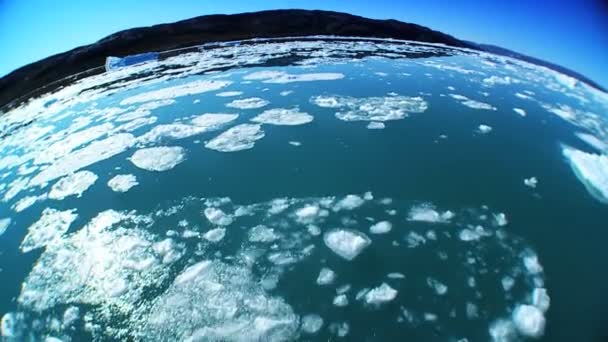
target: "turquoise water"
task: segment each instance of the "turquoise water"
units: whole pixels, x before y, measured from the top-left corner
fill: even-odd
[[[64,341],[128,339],[143,340],[378,340],[496,340],[501,321],[505,340],[595,341],[606,337],[605,306],[608,302],[605,241],[608,210],[601,196],[605,183],[589,181],[589,175],[606,175],[605,164],[590,163],[583,178],[577,164],[563,155],[568,147],[590,156],[607,153],[599,144],[589,145],[575,133],[586,133],[606,144],[606,95],[550,71],[505,58],[430,46],[418,57],[420,46],[377,42],[309,41],[231,47],[174,56],[152,65],[137,66],[85,80],[4,114],[1,163],[3,170],[0,218],[11,218],[5,232],[0,235],[0,314],[4,314],[3,333],[8,340],[58,338]],[[263,111],[292,108],[312,116],[312,121],[295,125],[261,123],[262,135],[238,151],[217,151],[208,143],[236,125],[249,123]],[[169,154],[167,170],[155,171],[135,163],[134,151],[159,146],[182,147],[183,159]],[[337,228],[372,241],[351,260],[340,256],[326,240]],[[40,231],[58,233],[37,238],[38,248],[25,252],[20,244],[47,208],[78,214],[72,223],[61,225],[56,216],[41,225]],[[68,159],[79,150],[121,133],[124,146],[95,162],[79,165],[86,158]],[[84,170],[94,173],[96,180],[77,192],[75,182],[67,182],[67,196],[61,200],[52,195],[54,183]],[[205,113],[239,114],[237,118],[202,130],[195,119]],[[210,82],[186,94],[156,92],[140,103],[132,97],[197,81]],[[115,175],[134,175],[138,184],[124,192],[115,191],[107,184]],[[139,138],[162,124],[183,124],[181,134]],[[258,108],[234,108],[227,103],[255,97],[269,102]],[[542,322],[514,318],[519,306],[533,307]],[[376,304],[370,294],[384,283],[396,292]],[[307,332],[305,315],[318,314],[324,322],[319,331]],[[334,283],[319,286],[316,281],[323,266],[337,274]],[[92,127],[100,127],[100,134],[71,143],[68,138]],[[273,230],[268,242],[251,237],[258,224]],[[393,228],[385,234],[370,233],[370,225],[388,220]],[[25,196],[44,196],[20,212],[14,205]],[[368,129],[364,116],[373,113],[384,129]],[[533,299],[534,289],[546,289],[551,304]],[[350,111],[360,116],[357,121],[343,121],[338,114]],[[46,171],[54,175],[39,187],[35,177]],[[141,107],[162,99],[171,101],[145,112]],[[138,119],[150,120],[138,128],[118,127]],[[162,157],[156,150],[145,165],[160,165]],[[217,207],[225,214],[224,221],[204,212]],[[347,306],[334,305],[339,291],[347,297]],[[105,146],[86,155],[99,156],[112,149]],[[543,270],[525,264],[536,256]],[[336,101],[331,106],[315,100],[319,96]],[[539,181],[534,188],[523,183],[532,176]],[[76,307],[79,311],[73,320],[64,311]],[[487,134],[479,131],[482,124],[493,128]],[[217,96],[226,91],[240,91],[232,96]],[[275,73],[252,78],[261,70]],[[478,103],[465,106],[462,96]],[[285,65],[291,55],[298,64]],[[110,223],[92,220],[99,215]]]

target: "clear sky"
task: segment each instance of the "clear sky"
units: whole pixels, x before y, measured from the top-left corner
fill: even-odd
[[[562,65],[583,74],[608,88],[608,0],[519,0],[483,1],[465,0],[459,1],[409,0],[294,0],[290,1],[280,0],[169,0],[121,0],[0,0],[0,42],[2,47],[0,55],[0,77],[19,67],[46,57],[81,45],[88,44],[117,31],[129,28],[176,21],[200,15],[220,13],[233,13],[282,8],[322,9],[340,11],[378,19],[396,19],[426,26],[452,35],[458,38],[497,45]]]

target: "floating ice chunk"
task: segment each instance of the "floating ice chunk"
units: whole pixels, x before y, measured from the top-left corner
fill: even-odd
[[[414,248],[426,242],[426,239],[418,233],[412,231],[407,235],[406,240],[409,248]]]
[[[508,222],[505,214],[503,213],[493,214],[494,221],[497,226],[504,226],[508,224]]]
[[[529,337],[540,337],[544,334],[545,324],[545,318],[541,310],[534,306],[528,305],[518,305],[515,309],[512,316],[513,322],[520,334]]]
[[[294,92],[290,90],[285,90],[287,91],[282,91],[278,94],[280,94],[280,96],[287,96],[291,94],[292,93]]]
[[[385,128],[385,124],[382,122],[372,121],[366,126],[368,130],[369,129],[383,129]]]
[[[302,145],[302,143],[297,141],[289,141],[288,143],[293,146],[296,146],[297,147]]]
[[[350,330],[350,326],[345,322],[341,322],[343,323],[332,323],[329,327],[330,332],[331,332],[339,337],[345,337],[343,336],[349,335],[348,334]]]
[[[361,206],[366,201],[358,195],[350,194],[348,195],[347,195],[337,203],[336,204],[333,209],[334,211],[347,210],[352,210]]]
[[[325,268],[322,268],[317,278],[316,283],[319,285],[329,285],[333,283],[335,281],[336,275],[334,271],[328,268],[324,267]]]
[[[462,230],[461,230],[459,234],[459,236],[460,240],[468,242],[470,241],[474,241],[479,240],[481,236],[476,232],[472,230],[466,228]]]
[[[121,175],[117,175],[110,179],[107,184],[113,191],[118,192],[126,192],[133,187],[139,184],[135,176],[131,174],[123,174]]]
[[[446,223],[450,221],[455,215],[449,210],[442,213],[436,211],[433,205],[427,204],[421,204],[415,206],[410,209],[408,216],[408,221],[417,221],[435,223]]]
[[[529,187],[532,188],[536,188],[538,181],[536,177],[532,177],[524,179],[524,184]]]
[[[314,334],[318,332],[322,327],[324,323],[323,318],[317,314],[308,314],[301,317],[301,329],[304,333],[309,334]]]
[[[208,113],[197,116],[191,120],[192,124],[199,127],[204,128],[204,132],[206,132],[218,129],[230,122],[231,122],[237,119],[239,115],[237,114],[215,113]]]
[[[523,261],[525,269],[531,274],[537,274],[542,272],[543,268],[540,263],[538,259],[537,255],[530,251],[528,251],[524,253],[523,257]]]
[[[477,305],[476,305],[473,303],[467,302],[466,304],[465,311],[468,319],[475,319],[479,317],[479,313]]]
[[[311,224],[307,226],[307,230],[311,236],[317,236],[321,234],[321,228],[316,225]]]
[[[37,196],[27,196],[22,198],[13,205],[12,208],[15,212],[19,213],[28,208],[37,202],[37,201],[46,199],[49,195],[41,195]]]
[[[226,229],[222,228],[217,228],[207,231],[204,235],[203,233],[203,238],[211,242],[218,242],[223,239],[226,233]]]
[[[190,266],[185,269],[175,278],[174,283],[181,285],[185,284],[194,280],[198,277],[204,274],[207,269],[211,264],[211,261],[205,260]]]
[[[240,124],[229,129],[222,133],[205,144],[205,147],[214,150],[222,152],[234,152],[253,148],[256,141],[263,138],[265,134],[262,130],[260,124]]]
[[[163,100],[202,93],[212,91],[218,90],[231,84],[233,82],[222,80],[198,80],[192,82],[170,87],[165,87],[160,89],[139,94],[126,98],[119,103],[123,106],[125,106],[137,103],[146,102],[154,100]]]
[[[433,278],[429,277],[427,279],[427,285],[433,289],[436,293],[438,295],[444,295],[448,292],[448,287],[444,284]]]
[[[527,115],[524,109],[518,108],[513,108],[513,111],[523,117],[525,117]]]
[[[166,138],[173,139],[183,139],[205,132],[204,128],[197,126],[179,123],[168,124],[158,125],[153,128],[142,136],[138,137],[138,142],[144,144],[148,144],[152,143],[159,142]]]
[[[264,225],[258,225],[254,227],[249,231],[249,242],[261,242],[265,243],[272,242],[278,239],[279,235],[275,233],[274,229],[268,227]]]
[[[334,229],[325,233],[324,240],[326,246],[339,256],[347,260],[352,260],[362,252],[367,247],[371,244],[371,241],[364,233],[352,230],[344,229]]]
[[[492,127],[484,124],[480,124],[478,127],[478,132],[482,134],[487,134],[491,132],[492,131]]]
[[[504,276],[501,280],[501,284],[504,290],[505,291],[509,291],[514,285],[515,281],[512,277],[508,276]]]
[[[225,226],[230,225],[233,221],[232,216],[225,213],[221,209],[209,207],[204,210],[204,214],[207,219],[210,223],[214,225]]]
[[[388,221],[380,221],[370,227],[370,233],[375,234],[384,234],[390,232],[392,228],[392,224]]]
[[[545,312],[549,309],[550,305],[550,298],[545,288],[535,288],[532,293],[532,301],[531,299],[532,305],[533,305],[543,312]]]
[[[78,307],[74,306],[69,306],[64,312],[62,322],[63,327],[69,327],[73,326],[74,323],[80,319],[80,310]]]
[[[590,146],[594,148],[599,151],[604,151],[608,152],[608,143],[605,142],[597,138],[596,136],[584,133],[583,133],[577,132],[579,133],[575,133],[576,136]]]
[[[95,183],[98,178],[95,174],[89,171],[80,171],[63,177],[53,185],[48,195],[50,199],[62,200],[66,197],[74,195],[81,197],[82,193]]]
[[[294,74],[290,74],[280,71],[260,71],[242,77],[246,80],[260,80],[266,83],[283,84],[295,82],[325,81],[337,80],[344,78],[344,75],[340,73],[314,73]]]
[[[309,223],[314,221],[319,215],[321,211],[321,210],[318,205],[309,204],[297,210],[296,210],[295,214],[298,222],[303,223]]]
[[[565,146],[562,151],[563,154],[569,162],[571,167],[578,179],[582,182],[589,193],[598,200],[604,203],[608,203],[608,156],[588,153]]]
[[[499,319],[491,324],[489,328],[489,333],[491,337],[493,342],[506,342],[513,341],[517,340],[517,335],[515,331],[515,327],[512,321],[504,319]]]
[[[28,228],[28,232],[21,244],[20,248],[25,253],[35,249],[43,247],[61,238],[61,237],[69,228],[72,223],[78,216],[75,212],[77,210],[73,209],[64,211],[59,211],[55,209],[45,208],[39,220],[34,223]]]
[[[134,152],[130,159],[133,164],[139,168],[150,171],[160,172],[170,170],[185,160],[185,149],[178,146],[162,146],[160,147],[153,147],[140,149]]]
[[[391,279],[404,279],[405,277],[406,276],[401,273],[395,272],[387,274],[389,275],[386,276]]]
[[[0,221],[0,236],[5,232],[10,225],[12,221],[11,218],[1,218]]]
[[[38,186],[55,179],[72,173],[80,169],[109,158],[121,153],[133,145],[135,141],[133,135],[126,133],[114,135],[100,141],[95,141],[86,146],[59,159],[31,179],[30,186]]]
[[[520,81],[516,79],[512,79],[511,77],[507,76],[502,77],[494,75],[493,76],[483,79],[483,83],[490,86],[493,86],[497,84],[508,85],[512,83],[519,83]]]
[[[421,97],[410,97],[397,95],[399,96],[374,97],[360,98],[333,96],[320,96],[312,97],[310,101],[318,106],[328,108],[341,108],[341,110],[335,114],[337,118],[344,121],[371,121],[382,122],[390,120],[397,120],[405,118],[410,113],[423,113],[428,107],[427,102]]]
[[[365,294],[365,300],[367,304],[372,305],[379,305],[391,301],[397,297],[398,291],[394,289],[389,285],[385,283],[383,283],[377,287],[372,289]]]
[[[6,338],[6,341],[19,340],[21,336],[23,328],[22,323],[24,318],[23,314],[10,312],[3,315],[0,324],[0,336]]]
[[[251,121],[263,124],[282,125],[301,125],[309,123],[313,121],[313,116],[301,111],[297,108],[288,109],[284,108],[275,108],[273,109],[266,110],[257,116],[251,119]]]
[[[264,80],[282,76],[286,74],[286,73],[282,71],[270,70],[263,70],[261,71],[257,71],[244,76],[243,77],[244,80]]]
[[[448,95],[456,100],[460,101],[460,103],[470,108],[477,109],[489,110],[493,110],[493,111],[497,110],[495,107],[489,104],[482,102],[470,99],[467,97],[462,95],[454,94],[450,94]]]
[[[250,98],[234,100],[226,105],[228,107],[240,109],[254,109],[261,108],[268,105],[270,102],[266,100],[256,97],[252,97]]]
[[[241,91],[225,91],[223,92],[217,93],[216,96],[223,97],[230,97],[239,96],[243,94],[243,92]]]
[[[347,296],[345,294],[341,294],[336,296],[335,296],[332,303],[333,303],[333,305],[340,307],[344,307],[348,305],[349,303]]]

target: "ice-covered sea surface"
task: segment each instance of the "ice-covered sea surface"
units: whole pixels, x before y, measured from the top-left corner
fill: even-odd
[[[284,341],[289,340],[424,341],[592,341],[606,338],[608,205],[608,96],[564,75],[513,59],[441,46],[394,41],[317,38],[293,40],[253,41],[204,47],[162,54],[160,61],[82,78],[2,113],[0,124],[0,326],[3,340],[87,341],[92,340],[177,341]]]

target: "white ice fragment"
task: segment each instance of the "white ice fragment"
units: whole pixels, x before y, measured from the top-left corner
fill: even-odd
[[[504,290],[505,291],[509,291],[514,285],[515,281],[512,277],[508,276],[504,276],[501,280],[501,284]]]
[[[175,278],[174,283],[180,285],[185,284],[192,281],[205,272],[207,268],[211,265],[210,261],[205,260],[195,264],[188,267],[181,273]]]
[[[518,305],[513,312],[512,318],[513,322],[519,333],[527,337],[540,337],[544,334],[545,324],[545,318],[541,310],[534,306],[528,305]]]
[[[372,121],[366,126],[368,130],[369,129],[383,129],[385,128],[385,124],[382,122]]]
[[[227,124],[237,119],[239,116],[238,114],[220,113],[207,113],[194,117],[191,121],[191,123],[196,126],[204,129],[204,133],[205,132],[218,129]]]
[[[514,341],[518,339],[516,335],[514,323],[510,320],[504,319],[499,319],[491,324],[489,328],[489,333],[491,337],[493,342],[505,342]]]
[[[572,169],[577,177],[583,184],[589,193],[598,200],[604,203],[608,203],[608,156],[588,153],[568,147],[563,147],[562,152],[563,154],[569,162]]]
[[[24,253],[39,248],[43,247],[60,239],[63,234],[67,231],[72,223],[78,216],[75,212],[75,209],[60,211],[50,208],[45,208],[39,220],[29,226],[28,231],[21,244],[20,248]]]
[[[370,227],[370,233],[375,234],[384,234],[390,232],[392,228],[392,224],[388,221],[380,221]]]
[[[344,307],[348,305],[349,303],[347,296],[345,294],[342,294],[335,296],[332,303],[336,306],[339,307]]]
[[[264,133],[261,128],[261,125],[257,124],[240,124],[225,131],[205,144],[205,147],[214,150],[222,152],[234,152],[253,148],[256,141],[264,137]]]
[[[296,146],[297,147],[302,145],[302,143],[298,141],[289,141],[288,143],[293,146]]]
[[[221,97],[230,97],[239,96],[243,94],[243,92],[241,91],[225,91],[223,92],[217,93],[216,96]]]
[[[526,115],[526,113],[524,109],[518,108],[513,108],[513,111],[523,117],[527,116]]]
[[[309,334],[314,334],[318,332],[322,327],[324,323],[323,318],[317,314],[307,314],[301,317],[301,329],[304,333]]]
[[[0,236],[5,232],[10,225],[12,221],[11,218],[1,218],[0,221]]]
[[[130,159],[133,164],[139,168],[150,171],[160,172],[170,170],[185,160],[185,149],[178,146],[161,146],[159,147],[144,148],[138,150],[132,155]]]
[[[252,73],[243,77],[246,80],[259,80],[265,83],[283,84],[295,82],[325,81],[337,80],[344,78],[344,75],[340,73],[313,73],[295,74],[291,74],[281,71],[275,71],[269,70],[267,71],[261,71]]]
[[[389,275],[386,276],[391,279],[404,279],[405,277],[406,276],[401,273],[395,272],[387,274]]]
[[[120,102],[121,106],[125,106],[137,103],[146,102],[154,100],[162,100],[171,99],[179,97],[217,90],[227,86],[232,83],[230,81],[220,80],[197,80],[191,82],[175,86],[161,88],[161,89],[146,92],[132,96],[125,99]]]
[[[433,278],[429,277],[427,279],[427,283],[429,287],[430,287],[434,290],[437,295],[444,295],[448,292],[448,287],[444,284]]]
[[[335,114],[338,119],[345,121],[371,121],[380,122],[403,119],[410,113],[423,113],[428,107],[428,103],[421,97],[393,96],[360,98],[337,96],[327,96],[323,95],[310,98],[311,103],[323,108],[340,108],[340,111]]]
[[[53,185],[48,195],[49,199],[54,199],[61,200],[69,196],[76,195],[77,197],[81,197],[82,193],[95,183],[98,178],[95,174],[89,171],[79,171],[62,178]]]
[[[225,213],[221,209],[209,207],[204,210],[204,214],[207,219],[210,223],[214,225],[225,226],[230,225],[233,221],[232,216]]]
[[[296,210],[295,214],[296,216],[296,220],[301,223],[308,223],[312,222],[318,217],[321,210],[318,205],[311,204],[309,204],[297,210]]]
[[[63,315],[62,324],[64,328],[71,327],[79,318],[80,320],[80,310],[78,307],[74,306],[70,306],[65,310]]]
[[[526,252],[528,253],[524,253],[523,258],[524,267],[525,267],[527,271],[531,274],[537,274],[542,272],[543,268],[540,263],[538,259],[537,255],[531,252]]]
[[[274,229],[268,227],[264,225],[258,225],[254,227],[249,231],[249,242],[261,242],[265,243],[272,242],[278,239],[279,235],[275,233]]]
[[[256,97],[252,97],[250,98],[234,100],[226,105],[228,107],[240,109],[254,109],[261,108],[268,105],[270,102],[266,100]]]
[[[543,312],[545,312],[549,309],[550,305],[550,298],[545,288],[535,288],[532,293],[531,304],[535,306],[540,310]]]
[[[120,174],[122,175],[117,175],[110,179],[107,184],[113,191],[118,192],[126,192],[133,187],[139,184],[137,180],[135,175],[129,174]]]
[[[294,92],[290,90],[285,90],[287,91],[282,91],[280,92],[280,96],[287,96],[291,94],[292,93]]]
[[[325,268],[322,268],[317,278],[316,282],[317,284],[322,286],[327,285],[329,285],[333,283],[336,277],[336,275],[334,271],[328,268],[324,267]]]
[[[494,221],[497,226],[504,226],[508,224],[508,222],[505,214],[503,213],[498,213],[493,215]]]
[[[352,230],[344,229],[334,229],[325,233],[324,240],[326,246],[339,256],[347,260],[352,260],[362,252],[367,247],[371,244],[371,241],[364,233]]]
[[[590,146],[594,148],[599,151],[608,152],[608,142],[599,139],[595,136],[590,134],[578,132],[574,134],[578,137],[578,138],[586,143]]]
[[[460,240],[468,242],[470,241],[474,241],[479,240],[480,236],[478,233],[472,230],[466,228],[462,230],[461,230],[459,234],[459,236]]]
[[[218,242],[223,239],[226,233],[226,229],[222,228],[217,228],[207,231],[204,235],[203,233],[203,238],[211,242]]]
[[[478,127],[478,132],[482,134],[487,134],[491,132],[492,131],[492,127],[484,124],[480,124]]]
[[[419,234],[413,231],[412,231],[410,232],[409,232],[406,238],[406,242],[407,242],[409,248],[414,248],[426,242],[425,238]]]
[[[45,194],[37,196],[27,196],[22,198],[13,205],[12,208],[15,212],[19,213],[28,208],[37,202],[37,201],[46,199],[49,196]]]
[[[532,177],[524,179],[524,185],[525,185],[531,188],[536,188],[538,181],[536,177]]]
[[[470,108],[477,109],[489,110],[493,110],[493,111],[497,110],[495,107],[489,104],[471,99],[465,96],[457,94],[449,94],[449,96],[458,101],[462,104]]]
[[[365,294],[365,300],[367,304],[372,305],[379,305],[391,301],[396,298],[398,291],[394,289],[389,285],[385,283],[383,283],[377,287],[372,289]]]
[[[306,124],[312,122],[314,118],[309,114],[301,111],[297,108],[293,108],[289,109],[285,108],[273,108],[265,111],[255,117],[251,119],[251,121],[262,124],[283,125],[293,126],[294,125],[301,125]]]
[[[350,195],[347,195],[337,203],[336,204],[333,209],[334,211],[347,210],[352,210],[362,205],[365,201],[364,199],[357,195],[352,194],[348,194]]]
[[[307,230],[311,236],[317,236],[321,234],[321,228],[316,225],[311,224],[307,226]]]
[[[417,221],[433,223],[446,223],[450,221],[455,215],[449,210],[441,213],[435,210],[434,206],[429,204],[421,204],[412,207],[408,215],[408,221]]]

